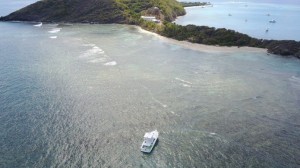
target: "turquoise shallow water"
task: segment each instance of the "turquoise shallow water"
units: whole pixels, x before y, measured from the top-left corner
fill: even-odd
[[[204,7],[206,8],[198,7],[186,8],[187,14],[177,19],[176,23],[184,25],[191,24],[202,25],[214,27],[219,28],[225,28],[235,30],[239,32],[244,33],[257,38],[269,39],[284,40],[295,40],[300,41],[300,23],[297,21],[300,16],[300,4],[266,3],[254,3],[250,1],[228,1],[224,2],[218,2],[212,3],[214,7]],[[270,20],[276,20],[276,23],[269,23]],[[268,32],[265,30],[268,29]]]
[[[41,27],[33,27],[34,23],[8,23],[0,22],[0,167],[139,167],[279,167],[299,167],[300,147],[299,141],[300,135],[300,61],[293,58],[284,58],[259,51],[248,52],[243,50],[232,52],[213,52],[195,51],[170,43],[155,36],[140,32],[136,27],[121,25],[67,25],[45,24]],[[161,139],[151,155],[144,155],[139,150],[144,132],[159,129]]]
[[[261,51],[249,52],[241,50],[234,52],[220,52],[214,53],[195,51],[163,41],[155,36],[143,33],[134,27],[122,25],[50,25],[45,24],[40,28],[28,23],[0,23],[0,42],[0,149],[0,167],[295,167],[299,166],[300,146],[299,142],[300,76],[299,60],[269,55]],[[160,130],[160,141],[151,155],[144,155],[139,150],[144,132],[155,129]]]

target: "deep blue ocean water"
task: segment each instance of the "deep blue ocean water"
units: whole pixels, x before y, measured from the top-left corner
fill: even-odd
[[[215,48],[210,51],[199,48],[195,50],[142,31],[136,27],[124,25],[45,24],[41,27],[35,27],[35,23],[22,23],[0,22],[0,168],[27,167],[198,167],[270,167],[274,168],[291,167],[299,167],[300,145],[300,95],[300,60],[293,58],[284,58],[280,56],[270,55],[261,50],[233,49]],[[139,150],[144,133],[156,129],[160,132],[159,142],[151,155],[142,154]]]

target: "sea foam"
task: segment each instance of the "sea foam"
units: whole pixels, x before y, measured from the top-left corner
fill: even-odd
[[[106,53],[100,48],[95,46],[92,48],[87,50],[87,51],[80,55],[81,58],[85,58],[90,57],[101,54],[102,54]]]
[[[104,57],[102,58],[98,58],[92,59],[87,62],[91,63],[103,63],[107,61],[108,60]]]
[[[37,27],[41,27],[42,25],[42,23],[40,23],[33,26]]]
[[[191,85],[186,84],[182,84],[183,87],[191,87]]]
[[[184,83],[191,85],[194,84],[190,82],[182,79],[180,78],[176,78],[174,79]]]
[[[300,77],[293,76],[288,80],[295,82],[300,83]]]
[[[60,32],[62,28],[54,28],[51,30],[47,32],[51,33],[56,33]]]
[[[112,62],[108,62],[103,65],[109,66],[113,66],[117,65],[117,62],[115,61],[110,61]]]
[[[96,44],[88,43],[86,44],[81,45],[87,47],[92,47],[96,46]]]
[[[86,43],[81,46],[88,47],[90,48],[86,50],[86,51],[79,56],[79,58],[84,59],[86,59],[88,63],[104,63],[104,65],[108,65],[112,66],[116,64],[117,63],[112,62],[108,62],[109,60],[109,56],[107,56],[103,50],[95,44],[91,43]]]

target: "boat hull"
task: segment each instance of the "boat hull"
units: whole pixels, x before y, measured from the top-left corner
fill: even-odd
[[[145,147],[144,148],[142,144],[141,148],[141,152],[146,153],[151,153],[158,140],[158,138],[154,139],[156,140],[151,144],[151,146]]]
[[[159,132],[156,130],[155,130],[151,132],[146,132],[144,136],[144,140],[142,144],[140,150],[141,148],[141,152],[147,153],[151,153],[151,152],[156,144],[158,140]]]

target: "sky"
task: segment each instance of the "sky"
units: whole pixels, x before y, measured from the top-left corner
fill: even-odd
[[[0,16],[4,16],[9,14],[10,13],[19,9],[33,3],[37,1],[38,0],[0,0]]]

